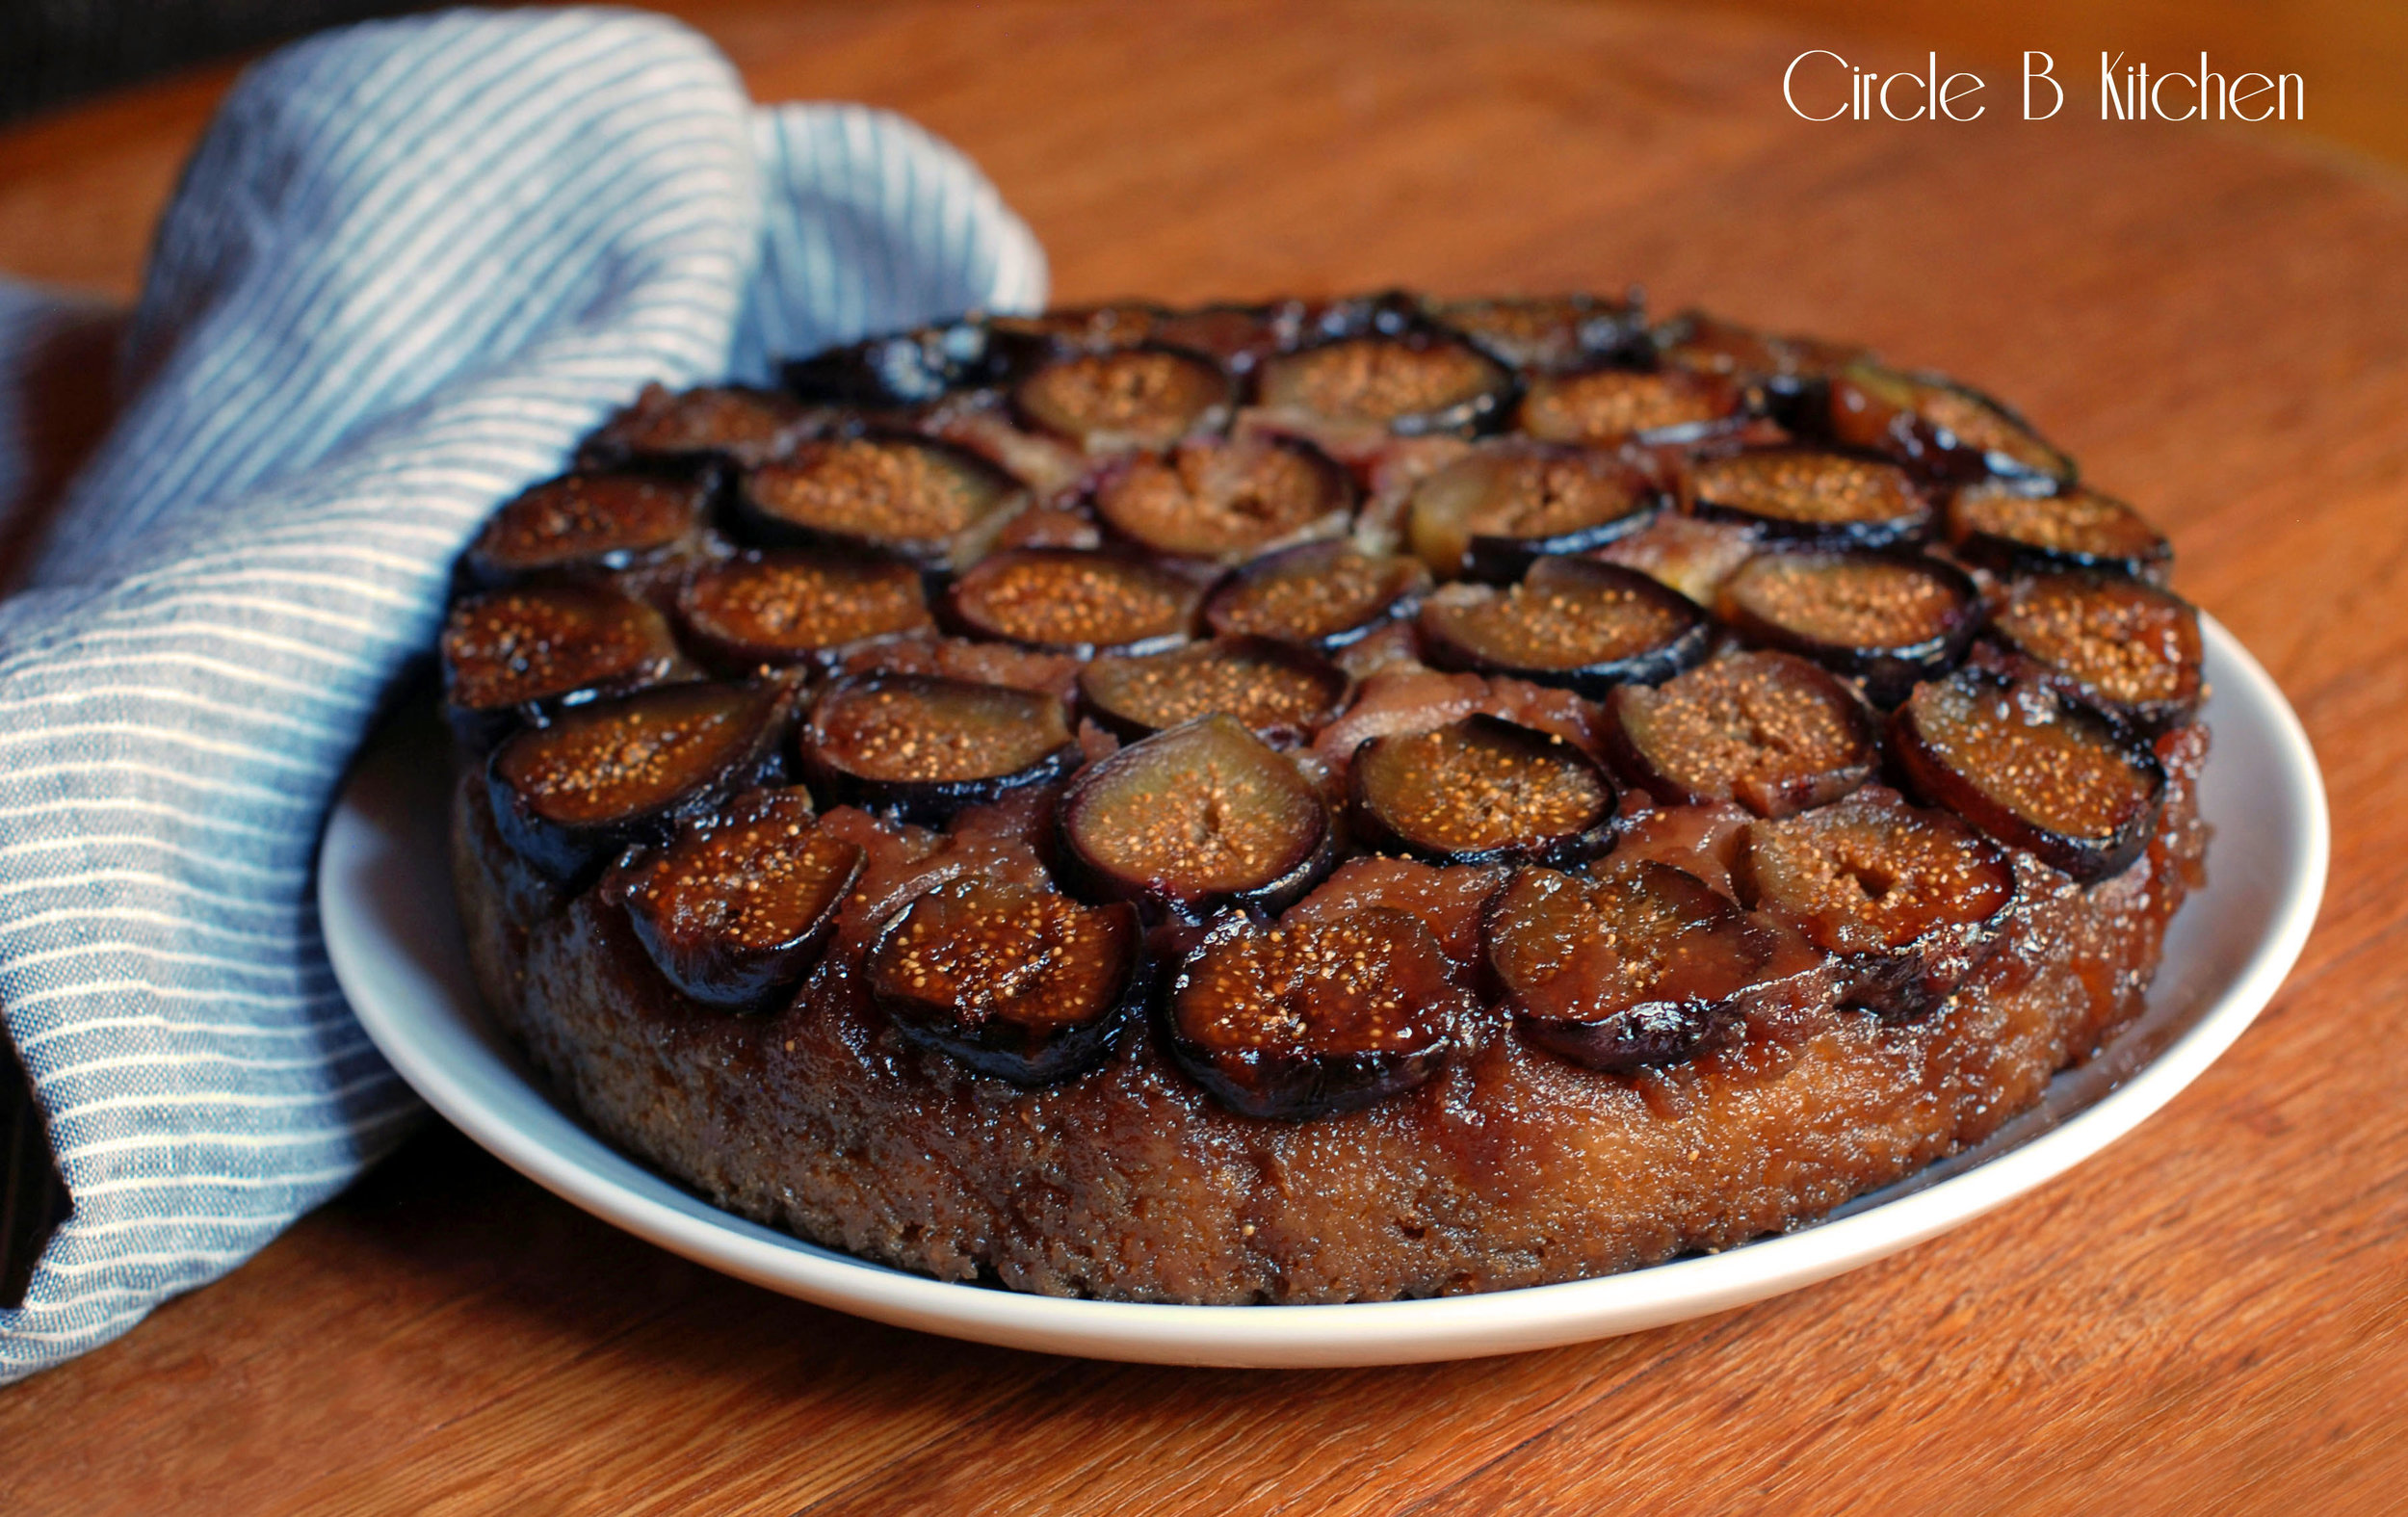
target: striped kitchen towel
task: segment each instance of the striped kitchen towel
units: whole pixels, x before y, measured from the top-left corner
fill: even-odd
[[[20,1376],[120,1334],[164,1297],[221,1276],[395,1144],[420,1109],[350,1015],[327,961],[311,902],[312,853],[341,773],[406,663],[432,641],[451,560],[493,504],[562,465],[576,438],[643,384],[767,375],[769,358],[970,307],[1033,308],[1043,301],[1044,263],[1032,238],[968,161],[903,120],[855,106],[751,108],[727,63],[691,31],[634,12],[449,13],[331,33],[271,57],[238,83],[195,154],[163,224],[125,346],[126,406],[68,493],[17,594],[0,605],[0,1005],[24,1078],[0,1061],[0,1155],[19,1177],[0,1237],[38,1238],[53,1217],[40,1177],[45,1135],[70,1208],[0,1316],[0,1380]],[[0,494],[26,474],[13,350],[43,325],[41,300],[0,290]]]

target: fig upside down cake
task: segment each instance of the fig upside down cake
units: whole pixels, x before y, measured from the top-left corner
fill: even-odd
[[[1622,1269],[1793,1226],[1990,1133],[2140,1009],[2167,921],[2203,876],[2197,614],[2166,588],[2168,542],[2002,405],[1939,376],[1885,368],[1862,351],[1589,297],[1446,301],[1393,295],[1181,310],[1138,303],[943,324],[792,362],[779,389],[650,390],[589,437],[571,472],[507,502],[463,555],[440,648],[461,765],[453,824],[458,885],[482,986],[537,1063],[604,1136],[729,1209],[903,1269],[1057,1295],[1216,1304],[1377,1299],[1541,1284]]]

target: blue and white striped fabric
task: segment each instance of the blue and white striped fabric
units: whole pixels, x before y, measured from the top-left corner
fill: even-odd
[[[577,437],[649,379],[678,384],[766,369],[769,357],[969,307],[1032,308],[1043,301],[1044,261],[1031,237],[968,161],[903,120],[851,106],[754,110],[723,59],[683,27],[632,13],[454,13],[331,33],[270,58],[240,82],[199,147],[164,222],[129,342],[130,405],[71,490],[25,589],[0,607],[0,1010],[36,1087],[74,1209],[40,1259],[22,1310],[0,1311],[0,1381],[25,1374],[122,1333],[162,1298],[222,1275],[396,1143],[419,1109],[350,1016],[326,959],[311,903],[311,856],[339,776],[405,662],[432,641],[451,559],[495,502],[560,466]],[[9,418],[0,414],[0,484],[12,478]]]

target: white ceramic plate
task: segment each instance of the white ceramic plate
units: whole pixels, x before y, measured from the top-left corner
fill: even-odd
[[[466,967],[446,863],[446,760],[432,730],[387,732],[360,764],[332,818],[321,850],[320,903],[329,955],[354,1009],[385,1056],[437,1111],[511,1166],[582,1208],[686,1257],[783,1293],[885,1322],[1002,1346],[1130,1361],[1260,1367],[1371,1365],[1494,1354],[1580,1342],[1713,1313],[1824,1279],[1946,1231],[2051,1179],[2129,1131],[2198,1076],[2265,1006],[2304,945],[2325,884],[2330,833],[2321,778],[2299,722],[2265,672],[2218,624],[2205,623],[2213,746],[2201,795],[2213,827],[2209,884],[2177,916],[2146,1014],[2089,1064],[2055,1078],[2043,1103],[1976,1148],[1858,1200],[1819,1224],[1723,1252],[1588,1281],[1432,1300],[1321,1306],[1197,1307],[1058,1299],[930,1280],[820,1248],[718,1210],[606,1145],[538,1091],[519,1056],[488,1020]]]

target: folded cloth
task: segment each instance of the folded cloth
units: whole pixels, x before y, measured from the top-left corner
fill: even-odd
[[[20,1376],[111,1339],[167,1296],[221,1276],[396,1144],[420,1110],[351,1016],[329,969],[312,906],[312,853],[342,772],[406,663],[432,641],[451,560],[495,503],[562,466],[576,438],[645,384],[766,376],[769,358],[971,307],[1031,309],[1043,301],[1043,258],[1028,232],[967,160],[900,118],[853,106],[752,109],[728,65],[694,33],[656,17],[606,10],[446,13],[333,32],[273,56],[240,80],[201,143],[166,215],[126,345],[126,408],[67,493],[22,591],[0,606],[0,1003],[73,1208],[40,1253],[19,1308],[0,1311],[0,1380]],[[0,338],[40,327],[39,301],[0,297]],[[25,472],[7,458],[15,429],[0,414],[0,485]]]

